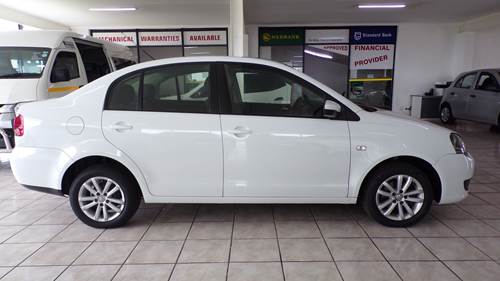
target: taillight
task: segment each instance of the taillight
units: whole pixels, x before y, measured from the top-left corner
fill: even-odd
[[[22,115],[17,115],[14,120],[14,132],[15,136],[16,136],[20,137],[24,135],[24,120]]]

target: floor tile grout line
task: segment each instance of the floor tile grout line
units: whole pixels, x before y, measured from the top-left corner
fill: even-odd
[[[317,227],[323,241],[329,253],[331,258],[332,258],[332,262],[337,271],[338,272],[341,279],[341,280],[345,280],[345,279],[340,270],[335,259],[331,250],[322,231],[317,219],[310,207],[309,210],[309,211],[311,215],[312,216],[316,226]]]
[[[191,224],[184,240],[181,246],[181,248],[178,254],[175,262],[167,279],[165,280],[169,281],[172,277],[174,273],[174,269],[175,270],[183,251],[186,243],[188,239],[186,238],[188,238],[193,227],[195,221],[200,209],[200,207],[199,205],[197,206],[192,219]]]
[[[277,228],[276,221],[275,210],[275,206],[271,206],[271,211],[273,219],[273,223],[275,232],[276,239],[278,251],[280,263],[282,275],[284,281],[286,280],[286,277],[284,269],[284,264],[281,250],[280,241]]]
[[[137,242],[127,256],[119,266],[118,268],[110,280],[116,279],[115,278],[123,267],[128,259],[132,254],[144,237],[153,224],[154,222],[160,214],[161,212],[161,208],[154,217],[149,223],[148,226],[144,232],[141,236],[137,241]],[[117,241],[113,241],[111,242],[115,242]]]
[[[359,221],[360,220],[356,220],[356,221],[365,233],[367,236],[367,237],[371,242],[384,259],[385,261],[390,267],[396,275],[402,281],[403,279],[399,272],[398,272],[390,262],[385,255],[379,248],[375,242],[373,241],[373,237],[370,236],[368,232]],[[405,227],[404,229],[409,232]],[[360,205],[359,208],[361,208]]]
[[[231,255],[233,243],[234,230],[236,217],[236,211],[233,204],[232,212],[233,210],[233,217],[231,234],[230,239],[230,243],[228,256],[228,260],[227,264],[225,280],[228,281],[229,275],[229,266],[231,262]]]

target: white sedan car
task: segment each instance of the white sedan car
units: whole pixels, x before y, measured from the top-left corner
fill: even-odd
[[[444,128],[384,111],[358,106],[319,82],[282,64],[257,59],[222,57],[197,57],[158,60],[129,67],[103,77],[65,97],[21,106],[15,121],[16,146],[11,156],[12,170],[18,182],[28,188],[68,196],[75,214],[85,223],[94,227],[117,227],[127,222],[136,211],[141,199],[153,203],[252,203],[349,204],[360,203],[375,220],[387,226],[408,226],[420,220],[429,210],[433,201],[443,204],[461,201],[468,193],[468,185],[473,174],[474,163],[459,135]]]

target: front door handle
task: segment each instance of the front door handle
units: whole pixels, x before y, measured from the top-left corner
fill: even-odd
[[[120,121],[112,125],[111,128],[112,129],[118,132],[123,132],[128,130],[132,130],[133,128],[133,126]]]
[[[471,94],[470,97],[475,98],[477,96],[475,94]]]
[[[227,130],[227,133],[234,135],[235,137],[242,138],[246,136],[247,136],[253,132],[250,129],[243,127],[238,126],[231,130]]]
[[[454,96],[456,94],[453,92],[451,92],[450,95]]]

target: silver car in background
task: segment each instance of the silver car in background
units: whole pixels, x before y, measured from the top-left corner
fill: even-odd
[[[445,90],[442,101],[440,105],[440,117],[442,122],[447,124],[455,121],[455,119],[461,119],[475,121],[490,124],[498,127],[500,124],[500,69],[483,69],[460,74],[456,80]]]

